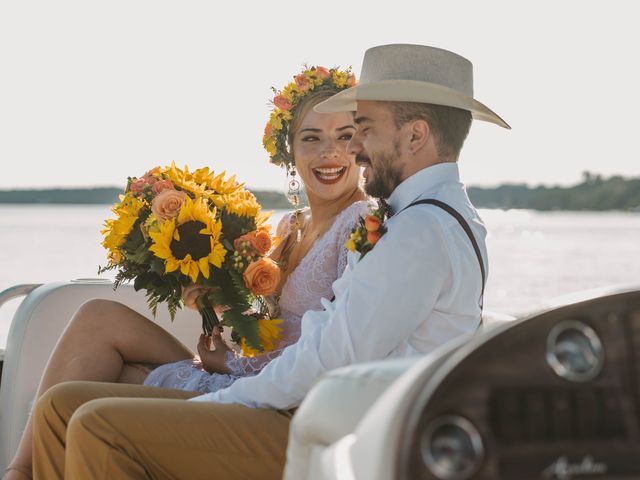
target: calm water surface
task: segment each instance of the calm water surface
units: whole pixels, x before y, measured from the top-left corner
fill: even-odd
[[[552,297],[592,288],[621,284],[640,283],[640,213],[555,212],[480,210],[489,230],[488,245],[490,262],[485,304],[486,309],[508,313],[516,313],[532,309]],[[105,252],[101,245],[101,225],[111,214],[108,206],[0,205],[0,291],[20,283],[41,283],[97,276],[98,265],[105,265]],[[0,347],[4,345],[10,319],[20,300],[15,300],[0,308]],[[276,211],[272,217],[274,226],[284,212]]]

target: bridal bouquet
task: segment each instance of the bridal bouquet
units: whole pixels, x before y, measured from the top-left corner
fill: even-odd
[[[272,238],[266,221],[269,215],[263,213],[254,196],[232,177],[225,180],[224,173],[216,175],[206,167],[190,172],[187,166],[181,170],[173,162],[171,166],[154,168],[139,178],[128,178],[126,190],[112,210],[116,217],[105,221],[103,246],[108,250],[108,265],[99,268],[99,273],[115,269],[114,290],[124,281],[133,281],[135,290],[145,289],[149,306],[155,315],[159,302],[166,302],[172,319],[183,304],[183,289],[198,293],[195,303],[201,315],[205,334],[210,335],[213,327],[219,325],[232,327],[232,339],[240,344],[246,355],[272,349],[280,333],[279,320],[271,318],[266,298],[274,293],[280,281],[279,265],[264,255],[272,248]]]

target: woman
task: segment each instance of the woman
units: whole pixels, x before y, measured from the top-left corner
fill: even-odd
[[[346,250],[344,245],[355,222],[370,207],[359,185],[360,172],[353,157],[346,153],[346,146],[355,130],[352,113],[319,114],[313,111],[313,106],[352,84],[354,80],[350,72],[313,67],[301,73],[274,98],[274,105],[263,141],[273,163],[285,167],[291,177],[290,199],[297,201],[297,171],[305,186],[310,207],[285,216],[278,226],[277,235],[284,239],[272,254],[284,272],[278,300],[284,333],[277,350],[250,358],[237,355],[226,346],[218,333],[211,339],[200,338],[198,345],[201,361],[194,360],[194,353],[167,332],[145,317],[119,303],[106,300],[91,300],[82,305],[73,317],[55,348],[44,373],[37,393],[38,397],[54,384],[71,380],[88,380],[142,384],[208,392],[229,386],[237,377],[258,373],[267,362],[300,337],[300,317],[307,310],[321,308],[320,298],[332,298],[331,284],[340,276],[346,265]],[[32,429],[29,420],[16,454],[6,473],[6,480],[31,478]],[[184,296],[186,305],[192,305],[199,289],[187,289]],[[142,365],[162,365],[152,371]]]

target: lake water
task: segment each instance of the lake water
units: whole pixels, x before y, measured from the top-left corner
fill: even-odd
[[[587,289],[622,284],[640,284],[640,213],[605,212],[540,212],[521,210],[480,210],[489,231],[488,248],[490,261],[488,282],[485,297],[485,309],[514,314],[532,309],[553,297]],[[101,245],[101,224],[111,215],[108,206],[0,205],[0,291],[17,284],[49,282],[97,276],[98,265],[105,265],[105,252]],[[17,299],[0,308],[0,349],[4,346],[11,316],[19,303]],[[274,226],[284,211],[275,211],[273,218]]]

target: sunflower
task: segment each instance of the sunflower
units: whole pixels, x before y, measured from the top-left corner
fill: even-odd
[[[279,325],[284,321],[280,319],[263,319],[258,319],[258,334],[264,352],[273,350],[276,345],[275,343],[280,337],[282,329]],[[249,357],[253,357],[261,353],[261,352],[247,345],[245,338],[242,338],[240,345],[244,356]]]
[[[189,168],[186,164],[183,170],[176,166],[175,162],[172,162],[171,166],[165,168],[163,172],[164,176],[168,179],[179,189],[190,193],[197,197],[201,197],[208,193],[205,185],[195,180],[195,176],[196,172],[200,178],[202,175],[201,169],[193,173],[189,172]]]
[[[231,194],[237,192],[238,190],[242,190],[242,184],[238,183],[236,179],[235,175],[226,180],[224,177],[226,172],[223,171],[222,173],[216,176],[212,172],[207,179],[205,183],[212,191],[218,194],[224,194],[222,195]]]
[[[215,195],[210,197],[211,199],[218,208],[225,208],[227,212],[240,216],[251,217],[256,217],[260,212],[261,207],[252,193],[245,189],[240,189],[237,191],[227,195]]]
[[[105,228],[100,232],[105,236],[102,244],[108,251],[109,259],[112,264],[118,264],[123,258],[120,248],[125,242],[134,225],[138,218],[141,209],[145,206],[144,202],[137,199],[130,194],[120,196],[121,202],[112,208],[112,212],[116,214],[118,218],[114,219],[109,219],[105,221]]]
[[[195,284],[200,273],[208,280],[210,273],[210,264],[220,268],[225,257],[226,250],[220,241],[222,223],[215,218],[216,211],[209,209],[204,198],[193,201],[187,196],[185,202],[181,208],[178,217],[162,223],[158,232],[148,232],[154,244],[149,248],[157,257],[165,260],[165,272],[169,273],[180,269],[181,273],[190,277]]]

